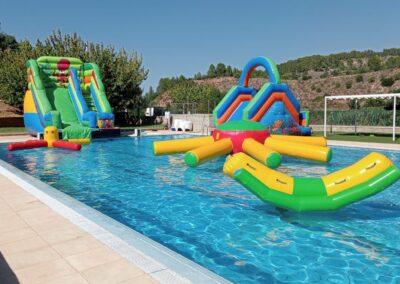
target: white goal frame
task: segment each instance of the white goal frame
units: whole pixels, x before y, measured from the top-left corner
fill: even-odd
[[[325,96],[324,105],[324,137],[328,136],[327,135],[327,104],[328,100],[338,100],[342,99],[346,100],[350,99],[351,100],[356,99],[354,100],[373,98],[375,99],[380,98],[393,98],[393,137],[392,135],[393,141],[395,141],[396,121],[396,99],[400,97],[400,93],[395,93],[393,94],[378,94],[356,95],[352,95],[330,96]]]

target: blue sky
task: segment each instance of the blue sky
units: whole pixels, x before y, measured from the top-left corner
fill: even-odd
[[[327,54],[345,51],[400,47],[400,1],[342,0],[303,0],[280,1],[254,0],[214,0],[192,1],[188,0],[96,1],[47,1],[16,1],[0,1],[0,18],[2,30],[21,39],[28,39],[34,42],[37,38],[44,39],[54,30],[60,29],[64,33],[77,32],[85,40],[110,44],[128,51],[136,51],[143,56],[145,67],[150,70],[149,79],[142,85],[146,90],[151,85],[155,87],[161,77],[184,75],[192,76],[197,72],[205,73],[211,63],[222,62],[240,68],[252,57],[260,55],[268,56],[278,63],[304,56],[315,54]]]

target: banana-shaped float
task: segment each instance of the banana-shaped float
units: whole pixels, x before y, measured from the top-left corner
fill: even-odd
[[[305,177],[292,177],[269,168],[244,153],[237,153],[227,160],[224,166],[224,172],[236,180],[262,200],[280,207],[300,212],[305,211],[320,211],[335,210],[349,204],[363,199],[379,192],[397,181],[400,177],[400,170],[385,156],[379,153],[374,152],[369,154],[357,162],[350,166],[322,177],[321,178]]]

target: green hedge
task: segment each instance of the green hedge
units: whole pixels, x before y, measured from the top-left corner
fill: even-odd
[[[365,108],[367,109],[347,110],[335,110],[327,112],[327,124],[340,125],[354,125],[355,119],[357,124],[358,125],[383,126],[392,126],[393,122],[393,111],[380,108]],[[324,110],[316,110],[314,111],[310,111],[310,124],[324,124]],[[396,117],[396,125],[400,125],[400,111],[398,111],[398,115]]]

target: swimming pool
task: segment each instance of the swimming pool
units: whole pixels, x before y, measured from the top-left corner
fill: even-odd
[[[69,195],[189,258],[233,282],[252,283],[295,282],[299,283],[326,282],[340,283],[355,282],[362,283],[377,281],[384,283],[396,283],[400,281],[400,243],[397,238],[400,228],[400,183],[395,184],[378,195],[333,213],[306,213],[298,214],[280,210],[262,202],[234,181],[222,173],[223,158],[195,168],[187,168],[181,156],[153,157],[150,144],[155,140],[172,138],[168,136],[98,140],[78,152],[56,149],[37,149],[8,153],[5,145],[0,145],[0,158]],[[368,153],[371,150],[333,147],[334,155],[330,166],[285,157],[279,170],[295,176],[319,176],[349,165]],[[400,153],[392,151],[379,151],[385,154],[400,167]]]

